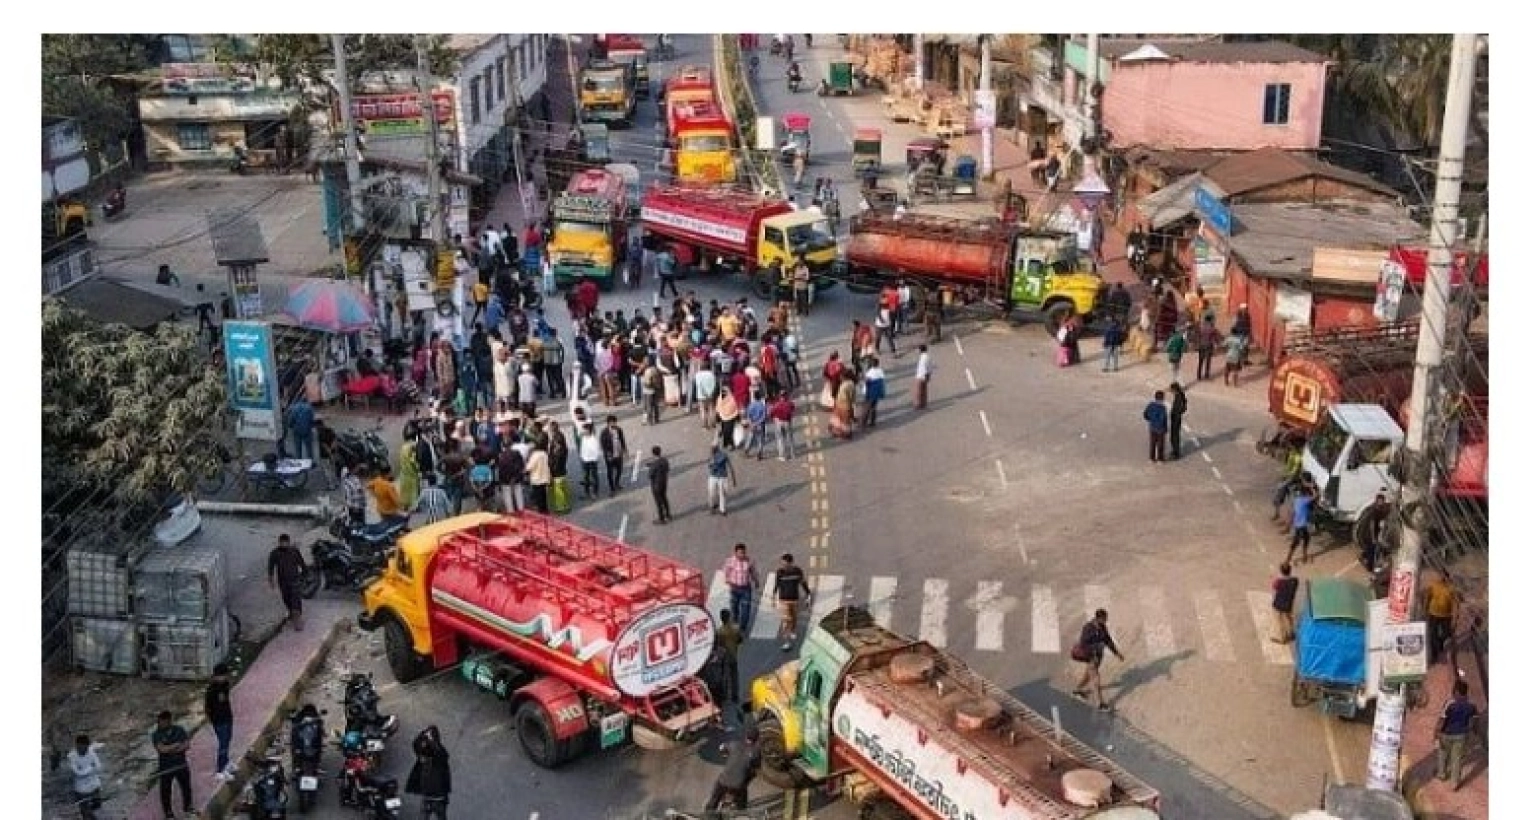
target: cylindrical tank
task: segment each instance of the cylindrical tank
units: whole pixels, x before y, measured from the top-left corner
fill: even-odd
[[[854,222],[845,253],[849,268],[922,277],[941,277],[947,282],[983,285],[993,283],[1000,286],[1007,272],[1012,244],[1012,232],[993,228],[931,229],[915,219],[910,227],[905,224],[906,219],[870,218],[865,214]]]

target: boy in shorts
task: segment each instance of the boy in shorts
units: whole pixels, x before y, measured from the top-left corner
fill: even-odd
[[[781,556],[781,566],[775,571],[774,582],[774,600],[781,618],[777,636],[781,643],[781,651],[790,651],[793,647],[793,642],[796,635],[799,607],[803,599],[808,600],[812,592],[806,580],[804,571],[794,563],[792,554],[786,553]]]

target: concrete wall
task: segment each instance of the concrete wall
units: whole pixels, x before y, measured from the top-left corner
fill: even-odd
[[[1288,150],[1316,150],[1320,144],[1326,75],[1326,63],[1259,63],[1117,62],[1102,99],[1103,122],[1120,146],[1140,144],[1164,148],[1248,150],[1274,146]],[[1266,84],[1290,83],[1289,123],[1269,126],[1263,123]]]
[[[508,113],[519,99],[526,102],[543,87],[547,75],[546,56],[548,35],[522,34],[502,34],[492,39],[478,49],[463,56],[460,71],[449,81],[458,91],[457,119],[461,130],[459,169],[468,172],[470,159],[498,136],[508,121]],[[478,91],[478,100],[471,95]]]

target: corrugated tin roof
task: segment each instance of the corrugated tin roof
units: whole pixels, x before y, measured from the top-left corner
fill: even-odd
[[[253,218],[248,209],[216,209],[207,215],[208,230],[216,261],[218,265],[259,264],[269,261],[269,255],[259,223]]]
[[[1410,244],[1425,240],[1426,231],[1408,217],[1405,210],[1394,204],[1349,201],[1314,204],[1302,203],[1238,203],[1232,206],[1234,232],[1227,244],[1244,262],[1250,273],[1263,278],[1310,279],[1314,248],[1321,246],[1348,248],[1389,248],[1397,244]]]
[[[150,330],[160,323],[176,319],[182,313],[183,305],[179,302],[134,288],[113,280],[96,277],[69,289],[57,297],[66,304],[82,311],[101,322],[109,324],[122,324],[137,330]]]
[[[1223,188],[1230,196],[1239,197],[1245,193],[1308,177],[1319,177],[1345,183],[1390,196],[1397,196],[1397,191],[1365,175],[1323,162],[1305,154],[1293,153],[1277,148],[1266,148],[1225,157],[1203,169],[1202,173]]]
[[[1149,164],[1155,166],[1169,176],[1176,178],[1191,173],[1202,171],[1231,155],[1231,151],[1213,151],[1162,149],[1139,145],[1127,148],[1124,152],[1127,160],[1134,164]]]
[[[1227,42],[1184,40],[1106,39],[1100,41],[1100,54],[1116,62],[1148,45],[1171,60],[1207,63],[1319,63],[1328,62],[1326,57],[1286,42],[1277,40],[1257,42]]]

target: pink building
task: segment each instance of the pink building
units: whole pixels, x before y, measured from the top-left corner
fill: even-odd
[[[1100,42],[1101,121],[1119,146],[1140,145],[1163,149],[1243,151],[1271,147],[1294,151],[1316,151],[1320,144],[1328,65],[1325,57],[1281,41],[1252,42],[1172,41],[1105,39]]]

